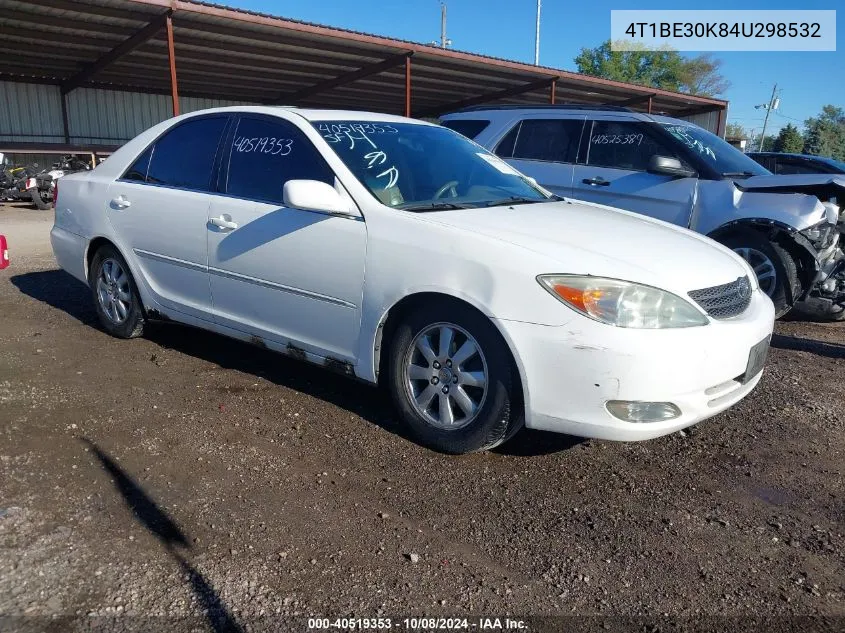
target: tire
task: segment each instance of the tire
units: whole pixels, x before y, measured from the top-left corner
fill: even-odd
[[[792,255],[777,242],[769,241],[753,230],[745,230],[731,233],[719,238],[719,242],[733,250],[747,261],[758,274],[758,283],[774,303],[776,318],[780,318],[789,312],[802,293],[802,288],[796,263]],[[762,278],[761,274],[766,275],[772,272],[774,280],[770,281],[771,277]],[[761,254],[769,263],[763,262],[760,258]]]
[[[44,202],[39,191],[36,187],[33,187],[28,190],[33,203],[37,209],[42,210],[48,210],[52,208],[52,202]]]
[[[517,372],[508,347],[489,319],[464,304],[448,301],[436,301],[410,313],[394,331],[388,351],[388,388],[395,406],[412,438],[420,444],[442,453],[461,454],[491,449],[508,440],[520,430],[524,422]],[[446,353],[440,354],[445,335],[446,342],[452,341]],[[428,407],[419,406],[430,397]],[[427,357],[421,349],[428,344]],[[445,399],[448,412],[442,407]],[[479,351],[470,354],[472,347]],[[484,387],[476,386],[483,381]]]
[[[101,246],[93,257],[89,272],[89,284],[100,323],[109,334],[118,338],[128,339],[141,336],[145,325],[145,319],[137,288],[125,260],[112,245]]]

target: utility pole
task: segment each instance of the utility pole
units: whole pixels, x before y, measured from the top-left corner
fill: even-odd
[[[759,144],[758,151],[762,152],[764,143],[768,119],[771,111],[777,109],[779,105],[779,99],[776,98],[777,84],[774,85],[770,101],[766,104],[755,106],[755,108],[762,108],[766,109],[766,114],[764,120],[762,131]]]
[[[536,18],[535,39],[535,46],[534,65],[539,65],[540,30],[541,8],[541,0],[537,0]]]
[[[440,41],[434,41],[430,42],[430,45],[440,46],[442,48],[448,48],[452,44],[451,40],[447,38],[447,32],[446,28],[447,20],[447,6],[445,1],[441,0],[440,4],[441,6],[441,32]]]
[[[441,2],[441,33],[440,44],[441,48],[446,48],[447,46],[446,26],[447,20],[447,7],[445,2]]]

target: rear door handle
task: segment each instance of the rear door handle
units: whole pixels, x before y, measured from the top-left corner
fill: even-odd
[[[593,177],[595,178],[583,179],[582,183],[595,186],[610,186],[611,182],[600,177]]]
[[[131,206],[131,202],[123,195],[119,195],[111,200],[111,206],[116,209],[123,209],[127,208]]]
[[[238,223],[231,221],[231,217],[227,215],[222,215],[218,217],[210,219],[210,223],[215,226],[222,229],[227,230],[233,230],[238,228]]]

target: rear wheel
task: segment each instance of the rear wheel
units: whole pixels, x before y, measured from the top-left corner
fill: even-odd
[[[45,201],[42,197],[41,193],[37,187],[33,187],[28,190],[32,201],[35,206],[40,210],[49,210],[52,206],[51,201]]]
[[[389,351],[388,386],[397,409],[412,437],[422,444],[440,452],[459,454],[490,449],[510,439],[523,425],[524,417],[519,400],[518,378],[509,350],[490,320],[463,304],[442,301],[431,304],[408,315],[394,332]]]
[[[89,285],[92,291],[97,314],[102,325],[109,334],[119,338],[133,338],[142,335],[145,321],[137,289],[126,262],[114,247],[106,245],[101,247],[94,255],[89,272]]]
[[[761,289],[774,303],[776,315],[778,318],[788,313],[801,294],[801,284],[796,263],[790,253],[776,242],[768,240],[753,230],[733,232],[718,239],[720,242],[731,249],[745,259],[754,271]]]

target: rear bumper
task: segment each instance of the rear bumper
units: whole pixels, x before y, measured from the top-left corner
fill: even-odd
[[[612,327],[579,316],[566,326],[551,327],[532,324],[499,321],[519,355],[526,395],[526,427],[587,437],[624,441],[645,440],[661,436],[695,424],[728,408],[749,394],[760,380],[760,373],[744,384],[740,380],[746,370],[751,348],[772,334],[775,309],[768,298],[757,290],[748,309],[737,318],[713,322],[708,326],[667,330],[640,330]],[[642,423],[626,422],[615,417],[605,408],[608,400],[671,402],[681,410],[680,417],[667,421]]]
[[[61,268],[87,285],[85,258],[88,240],[83,237],[54,225],[51,231],[51,243],[55,259]]]

